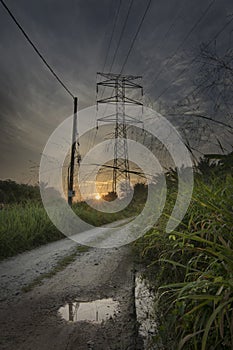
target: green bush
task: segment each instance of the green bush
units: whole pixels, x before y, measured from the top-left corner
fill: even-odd
[[[176,231],[169,234],[164,233],[165,225],[170,214],[172,205],[174,201],[175,193],[170,192],[167,205],[162,217],[154,229],[145,235],[136,245],[142,257],[149,267],[153,277],[152,282],[158,291],[157,305],[160,316],[160,334],[164,340],[166,348],[173,349],[201,350],[214,349],[233,349],[233,343],[233,177],[229,172],[221,173],[221,176],[216,176],[216,167],[214,172],[210,172],[208,178],[199,174],[196,178],[192,201],[185,218]]]

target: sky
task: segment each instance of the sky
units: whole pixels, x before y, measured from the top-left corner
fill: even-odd
[[[48,138],[55,128],[73,112],[73,102],[71,97],[55,79],[26,40],[2,5],[0,4],[0,141],[1,146],[0,159],[1,169],[0,178],[5,179],[9,178],[21,182],[32,183],[36,181],[41,154]],[[5,2],[45,58],[66,85],[79,100],[79,110],[91,106],[96,103],[96,73],[103,70],[105,58],[108,53],[105,71],[108,72],[131,0],[122,1],[116,27],[111,45],[108,51],[115,15],[119,4],[118,0],[43,0],[39,1],[19,0],[5,0]],[[199,52],[201,44],[210,42],[218,32],[233,16],[233,0],[152,0],[151,4],[131,52],[124,70],[125,74],[143,75],[142,83],[145,93],[145,104],[159,110],[165,105],[173,106],[192,89],[197,79],[197,70],[200,78],[200,60],[192,61]],[[119,73],[148,2],[147,0],[134,0],[112,71],[114,73]],[[233,21],[217,37],[217,46],[221,55],[233,46]],[[208,149],[208,136],[203,149]],[[168,87],[170,88],[158,99],[161,93]],[[188,70],[177,78],[184,68]],[[205,100],[206,95],[198,98]],[[223,120],[224,116],[220,114],[219,118]],[[201,129],[204,124],[198,124]],[[219,130],[219,137],[223,136]],[[174,118],[174,124],[178,121]]]

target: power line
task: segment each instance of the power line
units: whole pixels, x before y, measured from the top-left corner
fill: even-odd
[[[105,58],[104,64],[103,67],[102,72],[104,72],[106,66],[107,60],[109,53],[111,45],[115,31],[117,22],[118,20],[120,10],[122,2],[122,0],[119,0],[119,2],[115,17],[110,39],[107,51]]]
[[[177,81],[177,79],[190,69],[191,65],[199,58],[200,54],[198,53],[180,73],[170,82],[169,86],[162,91],[155,100],[154,102],[157,102],[171,87],[173,83]],[[224,25],[215,35],[211,40],[207,43],[206,48],[213,42],[217,39],[220,34],[224,31],[233,20],[233,18],[230,19],[232,20],[230,20],[226,23]]]
[[[29,36],[25,31],[21,25],[11,11],[7,6],[3,0],[0,0],[0,1],[12,19],[18,27],[26,39],[33,48],[38,55],[46,66],[56,79],[62,86],[70,96],[74,99],[75,97],[74,95],[62,81],[58,76],[53,69],[46,60],[38,49],[32,41]]]
[[[150,7],[152,0],[149,0],[149,1],[143,15],[136,32],[132,41],[129,49],[123,64],[121,70],[120,69],[120,73],[121,75],[127,62],[134,45],[140,31],[144,21],[147,13]],[[129,13],[131,9],[132,1],[129,7],[128,14],[127,14],[124,26],[125,26],[129,16]],[[107,108],[107,103],[105,109],[104,113],[105,115]],[[114,88],[112,91],[111,97],[113,97]],[[102,94],[102,98],[103,96],[104,91]],[[124,30],[124,27],[123,28]]]
[[[126,57],[124,61],[121,69],[120,73],[121,75],[126,65],[131,52],[134,46],[136,40],[140,31],[144,21],[147,13],[150,7],[152,0],[149,0],[149,1],[146,8],[141,20],[139,24],[138,28],[132,41]]]
[[[147,13],[150,7],[152,0],[149,0],[149,1],[146,8],[138,27],[130,46],[130,47],[127,54],[121,69],[120,73],[121,75],[127,62],[134,45],[138,35],[140,31],[144,21]],[[130,13],[133,4],[133,0],[131,0],[131,2],[129,6],[125,21],[124,22],[123,27],[121,32],[120,37],[118,41],[117,47],[114,54],[113,60],[111,65],[110,72],[114,63],[123,35],[125,29]],[[104,89],[102,93],[102,98],[104,94],[105,88]],[[107,106],[107,104],[105,110],[104,114],[106,112]],[[114,90],[113,88],[112,95]]]
[[[112,42],[113,37],[115,32],[116,26],[118,19],[121,6],[122,2],[122,0],[120,0],[119,3],[116,13],[114,21],[114,23],[110,39],[108,47],[105,58],[104,64],[102,70],[103,73],[104,71],[106,66],[107,60],[110,50],[110,49]],[[104,89],[103,89],[101,98],[103,98],[103,97],[105,90],[105,86]],[[113,63],[111,65],[110,72],[113,64]],[[114,59],[115,61],[115,58]]]
[[[122,38],[125,30],[126,26],[130,13],[131,9],[133,5],[134,0],[131,0],[127,13],[122,29],[120,35],[118,42],[113,58],[109,71],[111,73],[112,68],[116,58],[116,56],[118,52]]]
[[[192,113],[188,114],[183,113],[182,116],[190,116],[188,115],[194,116],[198,118],[205,119],[217,124],[221,125],[232,130],[233,130],[233,127],[229,124],[219,121],[205,115],[200,114],[196,113]],[[173,116],[175,114],[168,114],[169,116]]]
[[[210,9],[213,5],[216,0],[212,0],[209,4],[205,10],[198,19],[189,31],[183,40],[178,46],[172,55],[166,63],[160,70],[156,76],[153,81],[156,81],[159,77],[163,71],[166,66],[170,63],[177,53],[182,47],[186,41],[193,32],[198,26],[199,24],[203,19],[209,11]]]
[[[114,53],[111,65],[110,66],[109,73],[113,72],[112,71],[112,68],[116,58],[116,56],[118,52],[120,45],[127,23],[129,17],[133,4],[134,0],[131,0],[126,16],[121,32],[118,41],[117,46]],[[105,90],[105,86],[102,92],[101,98],[103,98],[103,97]],[[107,105],[106,105],[105,109],[104,114],[106,113]],[[114,90],[114,88],[112,91],[112,95]],[[104,72],[104,70],[101,71]]]
[[[179,9],[176,14],[173,18],[174,18],[170,24],[169,28],[168,29],[165,33],[161,40],[160,39],[160,43],[162,42],[164,43],[166,38],[167,38],[172,28],[175,24],[177,20],[179,17],[179,16],[183,9],[184,5],[186,2],[186,0],[182,0],[184,1],[182,2],[180,7],[179,8]],[[160,48],[161,48],[162,45],[161,44],[157,47]]]

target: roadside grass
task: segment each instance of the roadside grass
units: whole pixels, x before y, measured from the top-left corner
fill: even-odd
[[[40,285],[42,284],[44,279],[48,279],[54,276],[59,272],[64,270],[67,266],[74,262],[77,256],[81,253],[87,252],[90,248],[86,246],[77,246],[74,252],[71,254],[60,259],[57,263],[49,272],[41,274],[41,275],[37,277],[30,283],[22,288],[22,291],[25,293],[29,292],[35,288],[35,287]]]
[[[157,291],[157,298],[155,306],[160,317],[160,326],[159,331],[166,348],[173,349],[198,350],[217,349],[215,350],[233,349],[233,176],[228,172],[216,174],[215,170],[206,177],[196,174],[195,186],[191,204],[182,223],[175,231],[169,234],[165,234],[165,225],[171,212],[174,201],[175,191],[168,196],[166,208],[156,227],[135,243],[135,247],[139,254],[140,259],[147,264],[152,284]]]
[[[129,206],[122,210],[114,213],[110,213],[99,210],[96,210],[91,207],[86,203],[85,202],[81,202],[81,203],[74,204],[73,209],[76,214],[83,220],[86,222],[90,223],[92,225],[97,227],[111,223],[115,221],[128,218],[133,216],[135,212],[135,210],[139,211],[140,209],[138,205],[137,210],[134,205]]]
[[[45,210],[41,204],[33,202],[29,202],[24,204],[14,204],[0,211],[0,260],[28,250],[35,248],[39,246],[65,237],[63,234],[57,230],[55,226],[51,222]]]
[[[38,202],[29,201],[21,204],[13,204],[5,206],[4,209],[0,210],[0,260],[13,256],[24,251],[33,249],[41,245],[46,244],[66,237],[52,224],[42,204]],[[74,212],[83,220],[97,227],[119,220],[131,217],[133,216],[142,209],[142,205],[134,200],[130,206],[119,212],[113,213],[106,213],[93,209],[84,202],[78,203],[73,205]]]

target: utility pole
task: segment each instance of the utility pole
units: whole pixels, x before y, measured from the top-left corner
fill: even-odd
[[[75,194],[75,192],[73,188],[74,186],[74,168],[75,158],[76,148],[77,128],[77,112],[78,98],[76,97],[74,97],[74,107],[73,124],[72,137],[71,156],[70,165],[68,169],[68,203],[71,207],[73,200],[73,198]]]
[[[126,188],[126,192],[130,190],[130,177],[128,153],[127,132],[127,124],[138,124],[143,122],[140,120],[126,114],[126,105],[143,105],[142,103],[134,99],[128,97],[128,89],[139,89],[142,96],[143,92],[142,86],[137,83],[137,79],[141,79],[141,76],[126,75],[109,73],[101,73],[97,73],[97,77],[104,80],[97,82],[97,97],[99,92],[99,87],[113,88],[113,92],[111,96],[106,98],[101,97],[100,99],[97,98],[97,109],[99,103],[108,103],[115,104],[116,108],[115,114],[99,118],[98,118],[97,122],[101,121],[107,123],[115,123],[115,139],[113,160],[113,171],[112,192],[116,194],[117,192],[117,183],[123,182]]]

